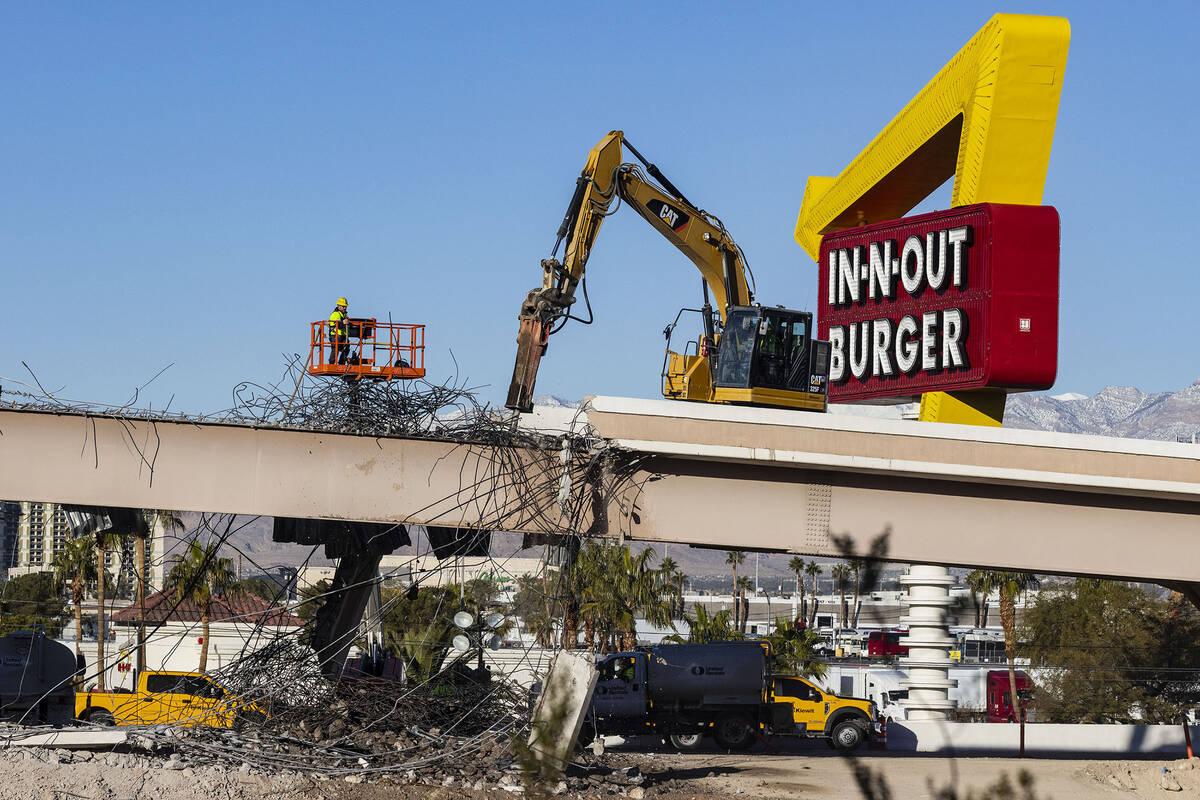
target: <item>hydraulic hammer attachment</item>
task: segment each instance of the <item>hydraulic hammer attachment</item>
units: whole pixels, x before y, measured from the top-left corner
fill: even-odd
[[[546,350],[548,337],[548,324],[536,318],[521,317],[517,341],[518,346],[514,370],[506,402],[506,408],[526,413],[532,411],[533,406],[532,399],[535,382],[541,359]]]

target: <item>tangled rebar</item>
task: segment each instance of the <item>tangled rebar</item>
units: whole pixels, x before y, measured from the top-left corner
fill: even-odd
[[[584,425],[573,422],[558,431],[522,429],[515,414],[480,403],[473,388],[455,378],[439,385],[425,381],[351,381],[310,376],[299,356],[290,356],[279,379],[269,383],[240,382],[233,391],[233,407],[215,414],[187,415],[128,404],[115,406],[67,400],[45,390],[38,378],[14,391],[14,381],[5,378],[0,408],[62,412],[127,421],[224,423],[385,437],[421,438],[452,442],[465,454],[458,469],[459,490],[438,522],[455,527],[459,512],[474,530],[517,530],[557,537],[580,538],[605,523],[606,507],[639,463],[607,447]],[[524,694],[501,675],[483,677],[463,668],[461,660],[448,656],[433,674],[405,682],[368,677],[331,683],[311,649],[300,641],[312,622],[300,628],[274,627],[256,618],[241,654],[210,674],[239,706],[235,728],[151,725],[139,729],[140,739],[152,747],[166,747],[200,761],[248,764],[267,770],[294,770],[341,774],[418,770],[434,766],[470,771],[489,759],[487,769],[505,769],[513,762],[509,741],[529,724]],[[189,537],[208,536],[226,546],[237,526],[229,515],[204,516]],[[560,602],[558,588],[546,586],[548,605]],[[416,587],[446,565],[412,577]],[[147,632],[147,640],[167,634],[159,626]],[[506,571],[503,557],[493,561],[498,572]],[[132,434],[127,438],[134,448],[144,447]],[[153,453],[142,456],[153,471]],[[386,603],[375,615],[380,619],[389,610]]]

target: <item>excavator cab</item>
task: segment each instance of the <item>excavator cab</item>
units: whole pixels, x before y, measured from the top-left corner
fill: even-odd
[[[812,314],[778,307],[747,306],[730,308],[718,346],[712,376],[713,393],[717,401],[770,405],[823,410],[825,406],[830,353],[828,342],[814,340],[812,336]]]

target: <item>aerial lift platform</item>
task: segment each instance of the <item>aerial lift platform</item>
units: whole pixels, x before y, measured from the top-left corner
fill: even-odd
[[[349,380],[376,379],[390,380],[423,378],[426,373],[424,362],[425,325],[384,322],[380,322],[373,318],[348,318],[346,322],[349,356],[344,364],[337,363],[334,343],[329,333],[329,320],[319,320],[311,323],[310,348],[307,370],[310,375],[342,377]]]

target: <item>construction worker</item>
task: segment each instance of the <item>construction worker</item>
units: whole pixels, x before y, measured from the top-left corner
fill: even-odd
[[[347,322],[347,301],[345,297],[339,297],[335,307],[329,318],[329,335],[332,348],[330,364],[346,365],[349,352]]]

